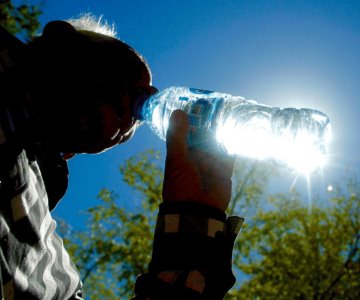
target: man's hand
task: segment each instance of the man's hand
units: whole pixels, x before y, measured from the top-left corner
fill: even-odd
[[[187,135],[189,127],[186,113],[178,110],[173,112],[170,121],[169,129],[167,135],[167,154],[165,166],[165,173],[163,189],[163,197],[164,201],[188,201],[205,204],[216,207],[224,211],[227,208],[231,197],[231,188],[232,184],[231,179],[235,159],[201,151],[197,149],[189,149],[187,142]]]

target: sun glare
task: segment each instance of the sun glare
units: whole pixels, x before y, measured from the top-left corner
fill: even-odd
[[[216,139],[226,150],[228,154],[233,155],[249,157],[260,159],[267,159],[274,160],[279,163],[287,166],[297,172],[307,175],[326,165],[326,150],[324,145],[319,146],[317,142],[318,137],[305,130],[298,132],[295,136],[288,134],[276,135],[263,128],[272,128],[265,123],[269,120],[255,118],[249,122],[242,124],[238,124],[235,119],[229,119],[225,121],[223,125],[219,127],[216,133]],[[331,135],[331,128],[327,125],[325,139],[329,140]]]

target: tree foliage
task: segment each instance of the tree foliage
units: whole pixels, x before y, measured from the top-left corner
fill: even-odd
[[[26,40],[28,40],[35,35],[40,27],[39,17],[42,12],[38,5],[29,4],[25,4],[16,5],[10,0],[0,0],[0,26],[2,26],[10,32],[10,33],[19,35],[21,37]]]
[[[246,279],[231,292],[230,299],[360,299],[360,221],[359,217],[360,209],[359,193],[360,189],[359,183],[353,181],[347,190],[341,190],[335,195],[331,196],[327,205],[322,207],[315,204],[308,208],[297,194],[271,196],[268,201],[272,208],[258,207],[256,215],[246,224],[236,245],[234,264],[244,274]]]
[[[133,188],[134,192],[132,199],[125,199],[104,188],[98,195],[100,204],[87,210],[89,217],[87,230],[83,232],[73,231],[62,224],[62,232],[64,239],[64,243],[79,269],[84,283],[85,294],[91,299],[125,299],[131,297],[134,283],[137,275],[146,272],[151,253],[153,231],[155,224],[158,205],[161,200],[162,186],[162,170],[159,163],[159,153],[152,151],[147,151],[126,161],[120,168],[124,183]],[[131,208],[127,208],[126,202],[131,202]]]
[[[239,161],[234,177],[233,199],[228,212],[248,217],[236,243],[234,253],[234,269],[239,281],[225,298],[233,299],[360,299],[360,270],[359,255],[360,221],[358,217],[360,213],[359,194],[360,185],[355,180],[345,189],[338,188],[337,194],[331,193],[327,205],[310,207],[303,202],[299,193],[268,195],[267,188],[269,180],[274,174],[273,169],[266,165],[249,161]],[[132,199],[123,199],[104,189],[99,193],[100,204],[88,210],[89,217],[88,230],[83,232],[73,232],[63,226],[64,241],[81,272],[84,282],[84,290],[91,299],[129,299],[132,295],[133,285],[137,275],[146,271],[150,258],[152,240],[158,204],[161,198],[162,174],[158,153],[150,151],[129,159],[120,168],[123,180],[134,192]],[[124,205],[131,200],[131,205]]]

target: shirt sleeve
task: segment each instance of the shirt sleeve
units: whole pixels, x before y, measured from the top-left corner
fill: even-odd
[[[228,290],[233,286],[236,281],[232,271],[232,254],[234,241],[245,219],[236,216],[228,217],[222,211],[210,206],[188,202],[167,202],[160,205],[154,239],[152,258],[149,268],[149,272],[138,277],[135,286],[135,300],[142,300],[183,299],[194,300],[211,299],[215,300],[222,299]]]
[[[37,161],[29,159],[27,153],[20,144],[16,143],[16,139],[9,139],[2,129],[4,119],[0,117],[0,259],[0,296],[6,299],[83,299],[81,292],[82,286],[79,275],[63,245],[61,238],[55,233],[56,223],[50,214],[47,191]]]

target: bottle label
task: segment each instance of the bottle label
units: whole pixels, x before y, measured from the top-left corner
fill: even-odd
[[[189,144],[194,147],[202,149],[208,151],[213,151],[209,148],[213,148],[216,144],[214,141],[214,132],[213,127],[217,125],[213,123],[216,117],[218,109],[225,99],[220,98],[209,98],[207,99],[199,99],[194,102],[189,108],[188,115],[190,128],[189,139]]]
[[[188,112],[190,126],[195,128],[210,129],[211,124],[216,114],[217,109],[224,100],[221,98],[210,98],[208,99],[201,99],[197,100],[194,104],[190,106],[190,110]]]

